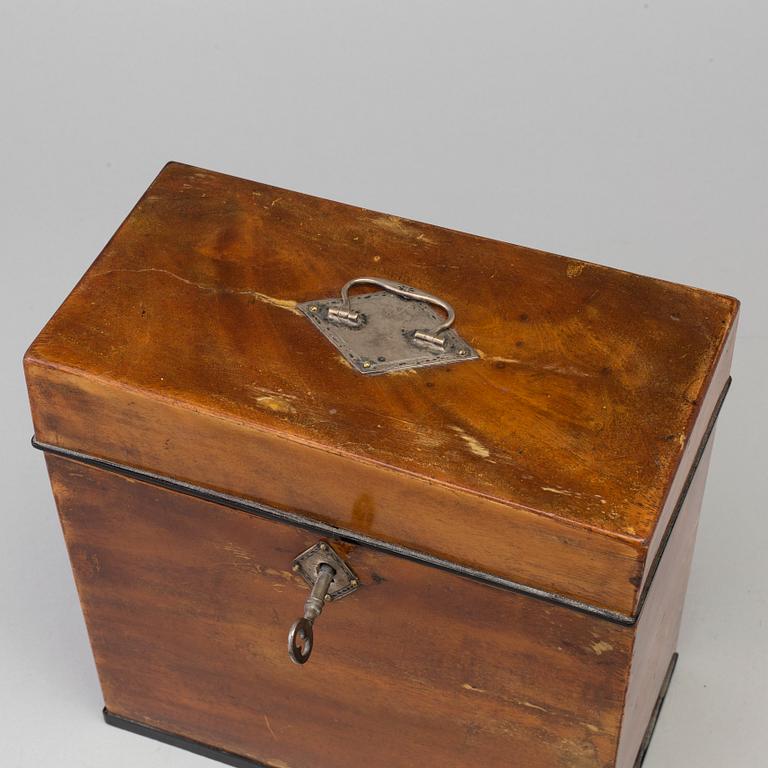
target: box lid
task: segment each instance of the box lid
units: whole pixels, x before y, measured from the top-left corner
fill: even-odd
[[[727,378],[738,302],[728,297],[173,163],[166,166],[29,350],[25,360],[37,440],[51,449],[74,451],[218,495],[319,524],[350,538],[384,542],[407,556],[417,556],[631,619]],[[299,304],[337,296],[347,280],[373,275],[416,287],[447,301],[456,311],[455,330],[479,358],[370,376],[361,374],[300,310]]]

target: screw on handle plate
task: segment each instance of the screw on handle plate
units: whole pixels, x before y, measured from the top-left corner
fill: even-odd
[[[293,571],[300,574],[311,587],[311,591],[304,608],[304,615],[293,624],[288,635],[288,650],[290,659],[296,664],[303,665],[310,659],[314,645],[314,623],[321,614],[326,603],[339,599],[356,590],[359,583],[354,573],[332,548],[325,542],[320,542],[304,552],[295,559],[292,566]]]

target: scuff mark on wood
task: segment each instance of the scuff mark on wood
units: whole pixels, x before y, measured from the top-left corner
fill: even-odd
[[[254,290],[246,289],[239,290],[219,285],[208,284],[187,279],[169,270],[160,268],[148,268],[134,269],[122,268],[120,269],[112,269],[97,273],[96,277],[104,277],[116,273],[157,273],[167,275],[179,281],[204,291],[216,294],[247,296],[265,304],[289,311],[300,316],[296,301],[272,297]]]
[[[272,734],[272,738],[276,741],[277,741],[277,736],[275,736],[275,732],[272,730],[272,726],[270,724],[269,719],[265,714],[264,716],[264,721],[267,725],[267,730]]]
[[[498,368],[503,368],[506,364],[514,365],[533,370],[538,370],[550,372],[567,376],[576,376],[584,378],[594,377],[597,374],[569,365],[558,365],[553,363],[539,362],[535,360],[530,360],[526,361],[515,358],[507,357],[499,355],[489,355],[482,351],[476,349],[478,356],[486,361],[496,363]]]
[[[431,239],[425,233],[409,222],[393,215],[386,215],[373,218],[372,223],[385,230],[398,235],[412,238],[420,243],[432,245],[436,243]]]
[[[469,434],[459,426],[451,425],[448,427],[458,434],[461,439],[465,442],[470,452],[479,457],[486,459],[490,457],[490,450],[482,444],[478,439]]]
[[[596,641],[598,642],[592,643],[591,647],[595,654],[599,656],[605,653],[609,652],[613,650],[613,646],[611,644],[604,641]]]
[[[571,496],[578,495],[571,491],[546,486],[542,486],[542,490],[552,493]]]
[[[259,406],[267,410],[278,413],[294,413],[297,411],[290,402],[285,398],[273,395],[263,395],[256,398],[256,401]]]

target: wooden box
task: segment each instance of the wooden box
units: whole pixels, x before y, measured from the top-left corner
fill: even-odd
[[[495,768],[630,768],[641,763],[669,679],[715,424],[728,385],[738,302],[732,298],[171,163],[167,164],[24,358],[37,445],[45,456],[100,678],[108,722],[235,764],[281,768]]]

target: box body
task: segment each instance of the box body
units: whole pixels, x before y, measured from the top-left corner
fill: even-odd
[[[508,765],[634,768],[642,759],[673,660],[715,423],[728,386],[738,302],[724,297],[172,164],[165,169],[31,348],[25,361],[38,447],[43,447],[111,721],[195,749],[233,764],[303,767]],[[457,330],[478,350],[479,360],[364,378],[339,357],[295,307],[326,296],[371,267],[448,298],[457,309]],[[300,613],[309,588],[290,567],[295,557],[322,540],[360,577],[357,592],[327,606],[317,623],[317,649],[305,667],[290,665],[285,644],[287,629]]]
[[[710,450],[705,450],[639,622],[629,626],[340,539],[328,539],[360,576],[363,588],[322,615],[317,655],[302,669],[288,663],[284,637],[304,598],[307,586],[287,566],[292,558],[318,540],[318,533],[250,511],[230,507],[56,455],[47,460],[108,711],[122,718],[270,766],[396,767],[427,766],[507,765],[511,754],[525,767],[576,766],[634,768],[673,655]]]

